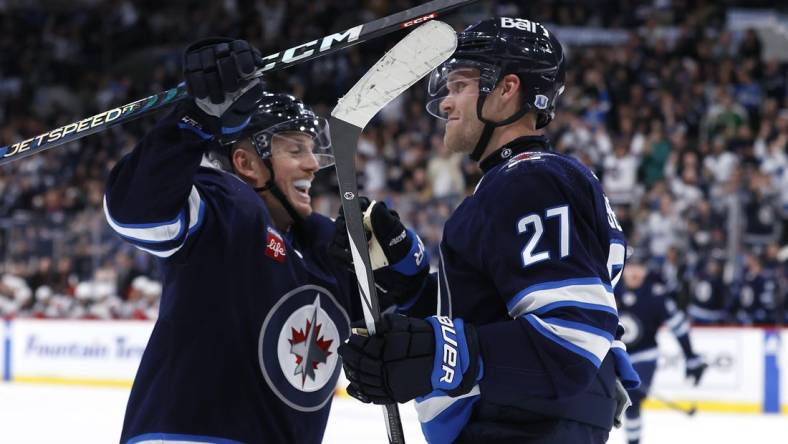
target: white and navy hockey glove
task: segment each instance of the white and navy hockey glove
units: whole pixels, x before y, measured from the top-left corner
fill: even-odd
[[[372,201],[362,196],[359,201],[361,209],[364,213],[364,224],[369,245],[370,259],[377,287],[383,300],[383,305],[396,304],[400,310],[405,310],[413,304],[429,272],[430,257],[418,235],[412,230],[405,228],[396,211],[390,209],[382,202]],[[341,209],[335,223],[335,233],[330,247],[331,255],[347,264],[349,269],[353,270],[352,261],[343,211]]]
[[[195,105],[186,115],[187,119],[183,123],[204,134],[203,138],[229,136],[239,132],[247,125],[262,96],[264,84],[261,78],[245,79],[263,64],[258,50],[245,41],[216,37],[197,41],[187,48],[184,55],[183,70],[186,85]]]
[[[338,351],[342,358],[345,374],[350,383],[346,391],[361,402],[379,404],[403,403],[421,396],[436,393],[455,397],[468,393],[483,376],[483,367],[475,328],[459,319],[437,316],[424,319],[406,317],[398,314],[386,314],[376,325],[376,334],[371,336],[352,334],[346,343],[341,344]]]

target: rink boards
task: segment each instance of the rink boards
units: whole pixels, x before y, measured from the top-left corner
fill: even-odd
[[[699,387],[694,387],[684,379],[684,361],[678,344],[669,331],[662,330],[659,335],[660,352],[657,371],[651,390],[656,397],[670,400],[686,406],[695,405],[700,411],[788,413],[788,340],[780,341],[780,330],[757,328],[695,328],[691,333],[695,351],[703,356],[710,365]],[[153,327],[153,322],[135,321],[20,320],[4,321],[0,346],[0,367],[3,381],[8,382],[130,387],[147,340]],[[646,406],[650,408],[666,408],[658,399],[650,399]]]

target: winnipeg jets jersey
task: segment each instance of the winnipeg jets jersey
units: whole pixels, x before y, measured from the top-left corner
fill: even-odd
[[[721,273],[709,273],[703,270],[692,280],[691,291],[691,299],[687,311],[694,324],[717,324],[726,322],[730,315],[730,299],[728,286],[724,281]]]
[[[744,274],[741,280],[736,286],[735,292],[734,309],[737,320],[743,324],[774,324],[778,321],[779,303],[777,293],[777,283],[772,271],[753,272],[749,271]]]
[[[612,393],[615,375],[611,350],[615,344],[625,360],[623,345],[616,340],[618,317],[613,291],[624,265],[625,243],[622,231],[598,181],[588,169],[572,158],[551,152],[545,138],[523,137],[511,142],[486,158],[480,165],[485,173],[472,196],[465,199],[446,223],[439,253],[439,312],[472,323],[477,327],[485,374],[476,393],[480,401],[463,432],[484,442],[484,428],[520,409],[556,417],[566,416],[604,428],[612,422],[612,414],[579,398],[590,392]],[[549,402],[572,399],[560,408]],[[593,410],[600,416],[594,418],[586,416]],[[585,411],[569,415],[571,409]]]
[[[113,229],[127,241],[159,258],[164,279],[160,313],[141,362],[129,399],[121,439],[123,443],[199,442],[244,443],[320,443],[341,366],[336,347],[349,336],[349,320],[355,311],[355,280],[341,267],[335,267],[327,257],[327,246],[333,232],[333,222],[317,214],[307,218],[300,230],[281,232],[275,229],[264,203],[251,187],[232,174],[200,165],[203,152],[213,140],[203,140],[181,123],[174,112],[157,125],[111,172],[105,197],[106,216]]]
[[[615,292],[618,303],[620,321],[624,327],[625,333],[622,338],[626,345],[633,363],[656,360],[658,356],[656,337],[659,329],[664,323],[683,344],[690,330],[690,324],[684,313],[678,309],[674,299],[675,295],[663,281],[654,273],[649,273],[640,287],[636,288],[628,288],[624,281],[620,283]]]

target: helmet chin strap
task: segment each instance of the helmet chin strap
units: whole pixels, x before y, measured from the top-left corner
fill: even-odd
[[[294,226],[298,226],[303,222],[303,218],[295,209],[286,197],[283,191],[276,184],[274,180],[274,169],[270,157],[263,159],[264,163],[269,170],[270,174],[270,179],[261,187],[252,188],[258,193],[266,191],[270,191],[273,195],[282,205],[290,216],[293,221]]]
[[[475,162],[479,162],[491,138],[494,131],[497,127],[508,125],[516,121],[522,117],[530,110],[529,107],[522,107],[511,116],[501,121],[495,122],[482,117],[482,108],[489,93],[483,93],[478,95],[476,110],[477,114],[477,118],[485,124],[476,146],[469,157]]]

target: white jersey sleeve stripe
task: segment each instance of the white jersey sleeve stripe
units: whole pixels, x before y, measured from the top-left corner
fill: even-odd
[[[684,320],[685,322],[685,317],[683,313],[681,312],[675,312],[675,314],[668,319],[667,324],[669,328],[674,329],[675,329],[680,326],[680,325]]]
[[[679,337],[689,333],[690,329],[690,325],[688,321],[684,320],[684,321],[674,328],[672,328],[672,331],[675,336]]]
[[[602,361],[609,351],[611,346],[612,341],[605,337],[586,331],[545,322],[533,314],[529,314],[524,317],[540,334],[590,361],[597,367],[601,366]]]
[[[617,314],[615,299],[612,290],[609,285],[604,284],[602,280],[597,278],[588,278],[586,279],[570,279],[531,286],[520,292],[513,298],[507,306],[510,315],[514,318],[536,311],[550,304],[561,303],[567,303],[567,305],[577,305],[583,308],[589,308],[582,305],[590,305],[605,309],[613,314]]]
[[[625,261],[626,253],[626,247],[622,241],[614,240],[610,242],[607,266],[608,273],[610,277],[612,287],[615,288],[618,282],[621,277]]]
[[[185,209],[180,212],[178,217],[174,222],[139,224],[122,224],[114,220],[110,215],[105,195],[104,200],[104,209],[106,218],[110,226],[123,237],[141,250],[145,251],[159,257],[166,258],[176,253],[184,244],[187,238],[195,233],[202,225],[204,218],[205,204],[195,186],[193,186],[187,201],[188,209],[188,227],[185,222],[186,214]],[[162,247],[171,247],[165,250],[158,249],[156,245],[167,243],[171,244]]]
[[[186,214],[182,210],[174,220],[167,221],[137,224],[126,224],[116,221],[109,212],[106,195],[105,194],[103,205],[106,219],[113,230],[123,236],[132,240],[138,240],[146,243],[165,242],[172,241],[182,235],[185,228],[184,223]],[[189,219],[189,228],[192,228],[197,222],[197,218],[200,207],[202,201],[196,187],[192,186],[188,199]]]
[[[177,238],[181,235],[184,229],[184,219],[185,215],[182,210],[176,218],[170,221],[139,224],[126,224],[116,221],[111,215],[108,208],[106,195],[105,194],[103,205],[106,219],[111,228],[119,234],[131,240],[137,240],[148,243],[161,242],[167,242]]]
[[[480,395],[480,389],[479,385],[475,385],[469,393],[455,397],[447,396],[436,396],[421,400],[417,399],[415,403],[415,407],[417,411],[418,417],[420,423],[426,423],[432,420],[445,410],[449,408],[457,401],[464,398]]]

